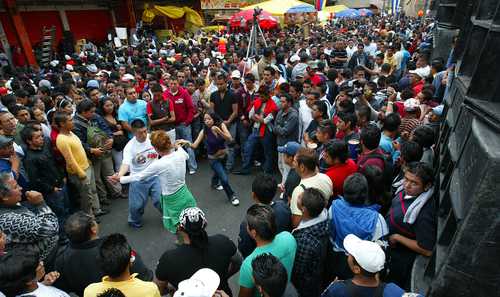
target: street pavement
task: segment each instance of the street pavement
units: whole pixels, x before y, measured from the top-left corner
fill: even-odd
[[[254,167],[254,174],[245,176],[229,174],[229,181],[240,200],[240,205],[235,207],[227,199],[225,193],[211,188],[210,183],[212,172],[206,159],[198,162],[199,168],[196,174],[187,176],[187,183],[199,206],[205,212],[208,222],[207,229],[208,235],[223,234],[227,236],[237,245],[239,226],[248,208],[252,204],[251,193],[251,186],[254,176],[260,169]],[[128,200],[121,199],[111,202],[111,213],[101,218],[101,236],[113,233],[121,233],[126,235],[131,245],[142,257],[146,265],[154,271],[158,261],[163,252],[174,248],[175,236],[163,228],[161,215],[152,205],[151,201],[148,202],[143,218],[143,227],[139,229],[132,229],[127,225],[128,205]],[[237,274],[229,281],[234,294],[237,293]]]

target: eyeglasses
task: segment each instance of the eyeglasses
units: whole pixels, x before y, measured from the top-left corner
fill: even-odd
[[[127,95],[132,95],[138,93],[134,91],[135,92],[127,92]]]

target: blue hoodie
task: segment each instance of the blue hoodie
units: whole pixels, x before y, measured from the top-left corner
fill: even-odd
[[[353,234],[364,240],[371,240],[378,220],[380,206],[375,204],[369,206],[363,205],[352,205],[343,198],[341,198],[334,201],[329,209],[330,227],[330,232],[331,240],[335,247],[343,250],[343,239],[349,234]]]

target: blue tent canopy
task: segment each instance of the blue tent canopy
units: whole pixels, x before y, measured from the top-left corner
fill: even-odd
[[[373,12],[371,10],[364,8],[360,9],[358,11],[361,17],[362,16],[372,16],[373,14]]]
[[[314,6],[307,4],[302,4],[292,7],[285,12],[288,13],[305,13],[316,12],[316,10],[314,7]]]
[[[358,10],[354,9],[348,9],[335,13],[335,17],[338,18],[359,18],[361,15]]]

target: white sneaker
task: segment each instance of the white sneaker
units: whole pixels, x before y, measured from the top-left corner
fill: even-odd
[[[260,167],[261,166],[261,162],[254,160],[254,166],[256,167]]]
[[[238,206],[240,203],[239,199],[235,196],[233,196],[233,198],[231,200],[231,204],[234,206]]]
[[[193,175],[197,172],[195,170],[189,170],[189,175]]]
[[[224,189],[222,185],[218,185],[215,189],[221,191]]]

